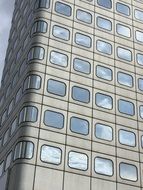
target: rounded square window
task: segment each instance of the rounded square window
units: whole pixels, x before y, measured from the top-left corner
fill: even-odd
[[[66,4],[60,2],[56,2],[55,5],[55,11],[58,13],[69,17],[70,15],[71,17],[71,11],[72,11],[70,6]]]
[[[44,114],[44,124],[49,127],[61,129],[64,127],[64,115],[58,112],[50,111],[51,110],[46,110]]]
[[[129,16],[130,14],[130,7],[124,4],[117,2],[116,4],[116,8],[117,12],[120,12],[118,13],[122,14],[126,16]]]
[[[137,181],[138,180],[137,167],[133,165],[125,163],[120,163],[119,167],[120,171],[120,177],[123,179],[131,181]]]
[[[112,160],[104,158],[98,157],[96,157],[94,161],[95,172],[98,174],[110,176],[113,176],[113,172],[114,168],[113,170],[113,164]]]
[[[96,47],[98,51],[103,53],[106,54],[111,55],[112,53],[112,45],[111,44],[104,41],[98,40],[96,42]]]
[[[139,65],[143,65],[143,54],[137,53],[136,56],[137,62]]]
[[[98,93],[96,93],[95,98],[95,102],[98,107],[101,107],[107,109],[112,109],[113,107],[113,102],[112,97],[104,94]]]
[[[116,30],[118,34],[126,37],[131,37],[131,29],[128,27],[121,24],[117,24],[116,26]]]
[[[36,8],[44,8],[48,9],[50,6],[50,0],[37,0],[36,4]]]
[[[139,90],[143,91],[143,78],[139,78],[138,81],[138,86]]]
[[[75,36],[75,43],[81,46],[88,48],[90,48],[92,44],[92,39],[88,36],[80,33],[76,33]]]
[[[41,161],[48,163],[53,164],[59,165],[61,162],[62,152],[60,148],[46,145],[43,145],[41,148]]]
[[[85,74],[90,74],[91,70],[91,66],[89,62],[82,59],[75,58],[73,61],[73,64],[74,70]]]
[[[118,102],[118,106],[119,112],[120,112],[127,115],[131,115],[131,116],[135,115],[135,108],[133,103],[125,100],[121,100],[121,98]]]
[[[90,94],[89,90],[75,86],[73,86],[72,89],[72,98],[77,101],[85,103],[89,103],[90,101]]]
[[[137,41],[142,42],[143,42],[143,32],[139,31],[136,31],[135,33],[136,39]]]
[[[134,14],[136,19],[140,21],[143,21],[143,11],[142,11],[135,9]]]
[[[77,19],[83,22],[90,24],[92,23],[92,16],[89,12],[78,9],[77,8],[76,15]]]
[[[143,105],[142,105],[140,106],[139,107],[139,112],[140,118],[142,118],[143,120]]]
[[[137,146],[136,145],[136,137],[134,133],[130,131],[122,130],[123,129],[119,130],[119,141],[121,144],[133,147]]]
[[[53,28],[53,35],[58,38],[63,40],[68,41],[70,37],[70,31],[67,29],[60,26],[54,25]]]
[[[112,1],[110,0],[97,0],[97,4],[105,8],[110,9],[112,8]]]
[[[109,20],[102,17],[99,17],[98,15],[97,20],[96,22],[98,27],[104,29],[108,31],[111,31],[112,29],[112,22]]]
[[[119,72],[117,74],[117,79],[119,84],[130,87],[133,87],[133,79],[131,75],[125,73]]]
[[[47,90],[49,93],[64,97],[66,93],[66,87],[65,83],[58,81],[50,79],[49,79],[47,83]]]
[[[131,62],[132,60],[132,52],[129,50],[121,47],[117,47],[117,55],[120,59]]]
[[[112,70],[106,67],[105,67],[98,65],[96,67],[96,76],[102,79],[109,81],[111,81],[113,76],[112,75]]]
[[[111,141],[113,140],[113,129],[109,126],[103,124],[97,123],[95,126],[95,136],[100,139],[102,140]]]
[[[68,155],[68,163],[69,167],[74,169],[86,171],[88,168],[88,159],[87,155],[82,153],[71,151],[70,151]]]
[[[75,117],[72,117],[70,120],[70,127],[71,131],[78,134],[87,135],[89,134],[89,122],[87,120]]]
[[[67,67],[68,63],[68,56],[65,54],[59,52],[53,51],[51,51],[50,54],[50,61],[51,63],[56,65],[59,66],[63,67]]]

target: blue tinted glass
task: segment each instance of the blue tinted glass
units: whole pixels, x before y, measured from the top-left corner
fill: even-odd
[[[45,125],[55,128],[61,128],[59,129],[63,128],[64,124],[64,118],[63,114],[52,111],[47,111],[49,110],[45,111],[44,117],[44,121]]]
[[[58,13],[62,14],[66,16],[71,16],[71,7],[68,5],[63,3],[57,2],[56,1],[55,7],[55,11]]]
[[[106,8],[111,9],[112,8],[112,4],[111,0],[97,0],[98,5],[102,6]]]
[[[130,14],[130,10],[129,6],[126,5],[121,3],[117,3],[116,6],[117,12],[118,12],[127,16],[131,15]]]
[[[88,103],[90,100],[90,92],[86,89],[81,88],[79,87],[75,87],[75,85],[72,89],[72,95],[73,99],[78,101],[81,102]]]
[[[72,117],[71,120],[70,126],[71,124],[70,128],[71,126],[71,131],[73,131],[73,132],[85,135],[89,134],[88,133],[88,128],[89,124],[87,120],[81,119],[76,117]]]
[[[119,111],[122,113],[129,115],[134,115],[135,113],[134,108],[134,104],[130,102],[123,100],[119,100]]]
[[[112,29],[112,25],[111,21],[101,17],[97,17],[97,26],[106,30],[107,30],[111,31]]]

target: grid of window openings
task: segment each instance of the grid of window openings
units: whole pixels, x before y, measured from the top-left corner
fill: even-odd
[[[99,0],[64,0],[39,0],[28,3],[34,11],[32,15],[25,4],[20,6],[24,10],[23,15],[19,16],[20,8],[16,9],[14,16],[15,21],[26,16],[27,20],[27,28],[21,25],[22,21],[17,22],[16,26],[19,33],[17,38],[15,31],[11,29],[10,42],[6,59],[7,61],[3,75],[2,86],[0,96],[0,107],[2,108],[0,112],[0,155],[0,176],[4,175],[5,171],[13,164],[19,160],[33,164],[33,161],[37,155],[37,165],[43,168],[51,168],[55,171],[63,172],[71,174],[76,174],[76,177],[83,180],[82,176],[86,177],[87,180],[90,176],[91,183],[86,186],[86,190],[96,187],[101,190],[102,183],[109,184],[111,189],[121,190],[134,187],[137,190],[142,186],[143,176],[141,170],[142,166],[143,142],[143,93],[143,34],[142,30],[143,24],[143,20],[142,1],[132,0],[127,2],[123,1]],[[23,140],[18,142],[12,147],[10,143],[25,124],[31,128],[31,133],[36,127],[40,128],[40,137],[30,134],[35,138],[40,138],[38,146],[33,140]],[[65,177],[62,189],[71,190],[66,184],[66,179]],[[7,145],[10,148],[8,152],[3,151]],[[25,96],[29,96],[28,102],[23,100]],[[39,17],[33,16],[38,12],[41,16]],[[31,43],[32,39],[37,39],[37,42]],[[82,183],[80,188],[85,189]],[[12,49],[16,49],[13,54]],[[19,66],[15,67],[18,62]]]

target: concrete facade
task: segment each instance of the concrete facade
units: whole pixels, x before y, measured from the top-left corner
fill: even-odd
[[[43,190],[47,189],[56,190],[101,190],[105,189],[112,190],[143,190],[143,68],[143,1],[135,0],[46,0],[16,0],[7,52],[5,68],[4,69],[0,94],[0,184],[1,190]]]

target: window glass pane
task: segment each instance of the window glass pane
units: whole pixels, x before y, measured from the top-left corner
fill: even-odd
[[[129,6],[126,5],[121,3],[116,3],[116,8],[117,12],[118,12],[124,15],[129,16],[130,14],[130,10]]]
[[[66,92],[66,87],[65,83],[50,79],[49,78],[47,85],[47,91],[50,93],[60,96],[63,96],[61,97],[65,96]]]
[[[95,101],[97,106],[107,109],[112,109],[113,105],[111,104],[113,104],[112,100],[113,102],[112,97],[109,96],[104,94],[98,93],[95,95]]]
[[[132,76],[125,73],[119,72],[117,74],[118,82],[123,85],[130,87],[134,86],[133,85],[133,80]]]
[[[134,115],[135,113],[135,111],[134,104],[128,101],[123,100],[119,100],[119,106],[118,104],[119,108],[118,108],[120,112],[128,115]]]
[[[126,180],[137,181],[137,170],[136,166],[124,163],[120,163],[120,174],[121,178],[126,179]]]
[[[52,51],[51,50],[50,57],[50,61],[51,63],[62,67],[66,67],[68,64],[68,56],[64,54],[58,52]]]
[[[22,88],[21,88],[17,91],[15,99],[15,104],[19,101],[22,95]]]
[[[81,59],[76,58],[73,60],[73,64],[74,70],[75,70],[82,73],[89,74],[91,69],[91,66],[89,62]]]
[[[71,7],[68,5],[63,3],[57,2],[56,2],[55,6],[55,10],[56,12],[66,16],[71,16]]]
[[[136,57],[137,61],[138,64],[143,65],[143,54],[141,54],[137,53]]]
[[[19,118],[19,123],[24,122],[36,122],[37,121],[38,111],[36,107],[30,106],[26,106],[28,107],[25,107],[21,110]]]
[[[103,124],[99,124],[99,123],[95,125],[95,135],[97,138],[109,141],[112,141],[113,139],[113,131],[111,127]]]
[[[17,117],[12,123],[11,127],[10,136],[14,133],[18,125],[17,122]]]
[[[90,94],[89,90],[82,88],[74,86],[72,89],[72,97],[75,101],[76,100],[80,102],[87,103],[90,101]]]
[[[141,118],[143,119],[143,106],[140,106],[139,109],[139,113]]]
[[[27,77],[24,83],[24,90],[29,89],[40,89],[41,85],[41,77],[37,75],[31,75]]]
[[[28,60],[37,59],[41,60],[45,58],[44,57],[45,52],[44,48],[40,47],[33,47],[30,51],[28,55]]]
[[[27,108],[26,112],[27,110],[26,116],[26,120],[24,121],[29,121],[36,122],[37,120],[37,109],[38,108],[34,107],[30,106],[32,107],[27,107]]]
[[[99,174],[111,176],[113,175],[113,162],[111,160],[99,157],[96,157],[95,160],[95,172]]]
[[[132,146],[134,147],[136,144],[135,134],[132,132],[127,131],[123,130],[119,130],[119,141],[120,143],[125,145]]]
[[[143,42],[143,32],[137,31],[135,32],[137,41],[142,42]]]
[[[31,32],[32,34],[37,33],[46,33],[47,32],[47,28],[48,26],[46,22],[44,21],[39,21],[35,22],[32,28]]]
[[[112,48],[111,44],[103,41],[97,40],[96,45],[97,45],[97,49],[98,51],[103,53],[106,54],[111,55],[112,53]]]
[[[143,78],[139,78],[138,81],[138,87],[142,92],[143,90]]]
[[[117,33],[123,36],[127,37],[131,37],[131,31],[129,27],[119,24],[117,24],[116,27]]]
[[[10,103],[9,105],[7,114],[9,115],[11,112],[14,106],[14,98]]]
[[[18,142],[20,143],[17,143],[16,147],[15,145],[14,156],[14,160],[18,159],[22,157],[22,142]],[[24,151],[25,151],[25,150],[24,149]]]
[[[69,158],[68,163],[69,167],[76,169],[83,170],[87,170],[88,166],[88,160],[87,155],[86,155],[82,153],[72,152],[72,150],[69,154]]]
[[[50,0],[37,0],[37,8],[49,8],[50,6]]]
[[[110,80],[108,81],[112,80],[112,70],[106,67],[100,66],[98,65],[96,68],[96,73],[97,77],[107,80]]]
[[[78,9],[76,13],[76,15],[77,19],[86,23],[89,23],[89,25],[92,21],[92,15],[88,12],[81,10]]]
[[[130,50],[119,47],[117,49],[117,53],[118,57],[124,60],[128,61],[132,61],[132,52]]]
[[[60,129],[64,127],[64,115],[60,113],[52,111],[47,111],[49,110],[45,111],[44,117],[44,121],[45,125],[50,126],[48,127],[59,128]]]
[[[135,10],[134,14],[135,12],[135,18],[141,21],[143,21],[143,11],[140,11],[136,9]]]
[[[112,25],[111,21],[106,19],[102,17],[97,17],[97,26],[106,30],[111,31],[112,29]]]
[[[112,8],[112,4],[111,0],[97,0],[98,5],[102,6],[106,8],[111,9]]]
[[[25,154],[24,158],[29,159],[31,159],[33,156],[34,150],[34,146],[32,142],[26,142],[26,147]]]
[[[62,152],[61,152],[60,148],[50,146],[44,145],[43,145],[41,149],[41,159],[44,163],[45,162],[58,165],[61,163],[61,156]]]
[[[5,133],[3,137],[3,146],[6,144],[9,138],[9,128]]]
[[[53,35],[58,38],[65,40],[69,40],[70,34],[69,30],[65,28],[58,26],[54,25],[56,26],[53,26]]]
[[[11,152],[7,155],[5,165],[5,171],[8,169],[11,163],[12,159],[12,152]]]
[[[91,42],[92,44],[91,40],[92,39],[88,36],[78,33],[76,33],[75,36],[75,43],[82,46],[89,48],[91,47]]]
[[[87,120],[75,117],[72,117],[70,121],[70,125],[71,131],[79,134],[88,135],[89,131],[89,122]]]
[[[2,176],[4,167],[4,160],[1,164],[0,162],[0,176]]]

